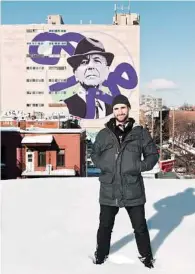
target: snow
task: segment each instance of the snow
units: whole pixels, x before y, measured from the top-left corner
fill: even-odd
[[[150,233],[152,245],[156,260],[155,268],[151,270],[144,267],[138,259],[138,254],[131,224],[125,209],[121,209],[116,217],[112,238],[110,259],[103,265],[94,265],[89,257],[93,255],[96,244],[96,235],[99,218],[99,205],[98,201],[99,189],[98,178],[60,178],[9,180],[1,181],[1,257],[1,274],[102,274],[113,274],[124,273],[143,274],[152,271],[157,274],[173,274],[194,273],[195,265],[194,255],[195,251],[195,180],[144,179],[147,197],[146,210],[146,216]]]
[[[30,171],[26,170],[22,172],[22,176],[41,176],[39,177],[44,176],[75,176],[75,170],[73,169],[65,169],[51,170],[51,167],[50,169],[48,164],[48,171],[46,166],[46,170],[42,171]]]
[[[27,130],[22,130],[21,128],[20,133],[44,133],[42,134],[47,133],[53,133],[51,134],[58,133],[64,133],[64,134],[66,133],[75,134],[73,133],[77,134],[81,134],[87,131],[84,129],[74,128],[76,129],[72,128],[68,129],[64,128],[46,128],[36,127],[32,127],[30,128],[25,129]]]
[[[36,136],[26,136],[23,138],[21,143],[24,144],[39,143],[51,144],[53,140],[53,136],[51,135],[40,135]]]
[[[18,127],[0,127],[0,131],[3,132],[11,131],[23,133],[37,133],[41,134],[50,133],[54,134],[55,133],[64,133],[81,134],[87,131],[85,130],[87,129],[71,128],[72,129],[56,128],[50,128],[32,127],[26,128],[26,130],[21,129]]]
[[[0,131],[3,132],[8,132],[6,131],[13,132],[19,132],[20,130],[20,128],[18,127],[0,127]]]

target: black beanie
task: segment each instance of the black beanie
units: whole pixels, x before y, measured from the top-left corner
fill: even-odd
[[[130,109],[131,106],[127,97],[121,94],[119,95],[118,95],[115,97],[114,98],[112,102],[112,108],[117,104],[124,104],[128,106]]]

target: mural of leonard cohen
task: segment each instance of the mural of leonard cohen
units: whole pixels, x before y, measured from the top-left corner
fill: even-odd
[[[70,56],[67,61],[74,75],[69,75],[64,82],[60,81],[50,85],[48,85],[48,91],[52,98],[53,102],[64,102],[68,109],[70,114],[88,120],[104,118],[110,114],[111,114],[111,106],[113,98],[122,92],[126,92],[130,95],[132,90],[138,85],[138,77],[135,69],[132,63],[131,55],[126,44],[123,45],[120,35],[117,38],[112,35],[106,35],[111,39],[109,43],[116,49],[116,45],[120,45],[117,49],[117,53],[120,57],[124,57],[124,61],[120,62],[114,67],[112,71],[110,70],[115,54],[107,52],[101,42],[97,41],[96,39],[88,38],[82,34],[77,32],[69,32],[67,31],[62,34],[58,34],[51,32],[45,32],[37,34],[33,39],[32,42],[40,43],[40,45],[29,45],[29,52],[31,60],[35,63],[44,66],[56,66],[60,60],[61,51],[65,52]],[[76,43],[76,49],[72,43]],[[58,55],[56,56],[50,56],[50,54]],[[130,56],[130,63],[128,61]],[[66,42],[63,44],[60,42]]]
[[[69,113],[73,115],[82,118],[86,118],[87,108],[95,107],[94,118],[95,119],[103,118],[108,115],[112,113],[111,105],[104,102],[100,99],[95,98],[96,95],[98,95],[98,89],[101,94],[102,87],[102,83],[108,78],[109,73],[109,69],[114,57],[114,53],[106,52],[103,45],[100,41],[90,38],[83,38],[78,44],[73,55],[66,60],[72,68],[76,79],[80,83],[80,87],[76,94],[70,97],[64,101],[69,109]],[[92,101],[92,95],[95,100],[95,105]]]

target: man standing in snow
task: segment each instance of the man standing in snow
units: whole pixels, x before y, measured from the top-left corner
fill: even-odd
[[[99,178],[100,182],[100,195],[99,199],[100,205],[100,221],[97,236],[97,246],[94,263],[101,264],[106,260],[109,254],[110,248],[111,235],[115,220],[115,217],[121,207],[125,207],[130,218],[135,235],[138,250],[141,256],[140,259],[146,267],[153,268],[153,258],[149,234],[145,217],[145,204],[146,200],[144,184],[141,172],[148,171],[154,167],[158,160],[158,151],[148,131],[142,127],[136,124],[134,118],[129,118],[130,104],[127,98],[123,95],[118,95],[113,100],[112,107],[114,116],[97,135],[92,151],[91,156],[93,163],[101,170],[101,174]]]

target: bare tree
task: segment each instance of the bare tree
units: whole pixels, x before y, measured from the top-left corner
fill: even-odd
[[[176,160],[175,168],[184,167],[187,174],[195,174],[195,155],[193,151],[191,151],[191,148],[195,149],[195,121],[191,120],[186,116],[182,115],[174,121],[174,138],[175,150],[176,148],[178,152],[179,151],[180,156],[177,157]],[[173,123],[172,118],[169,125],[170,127],[170,131],[172,137],[173,127]]]

